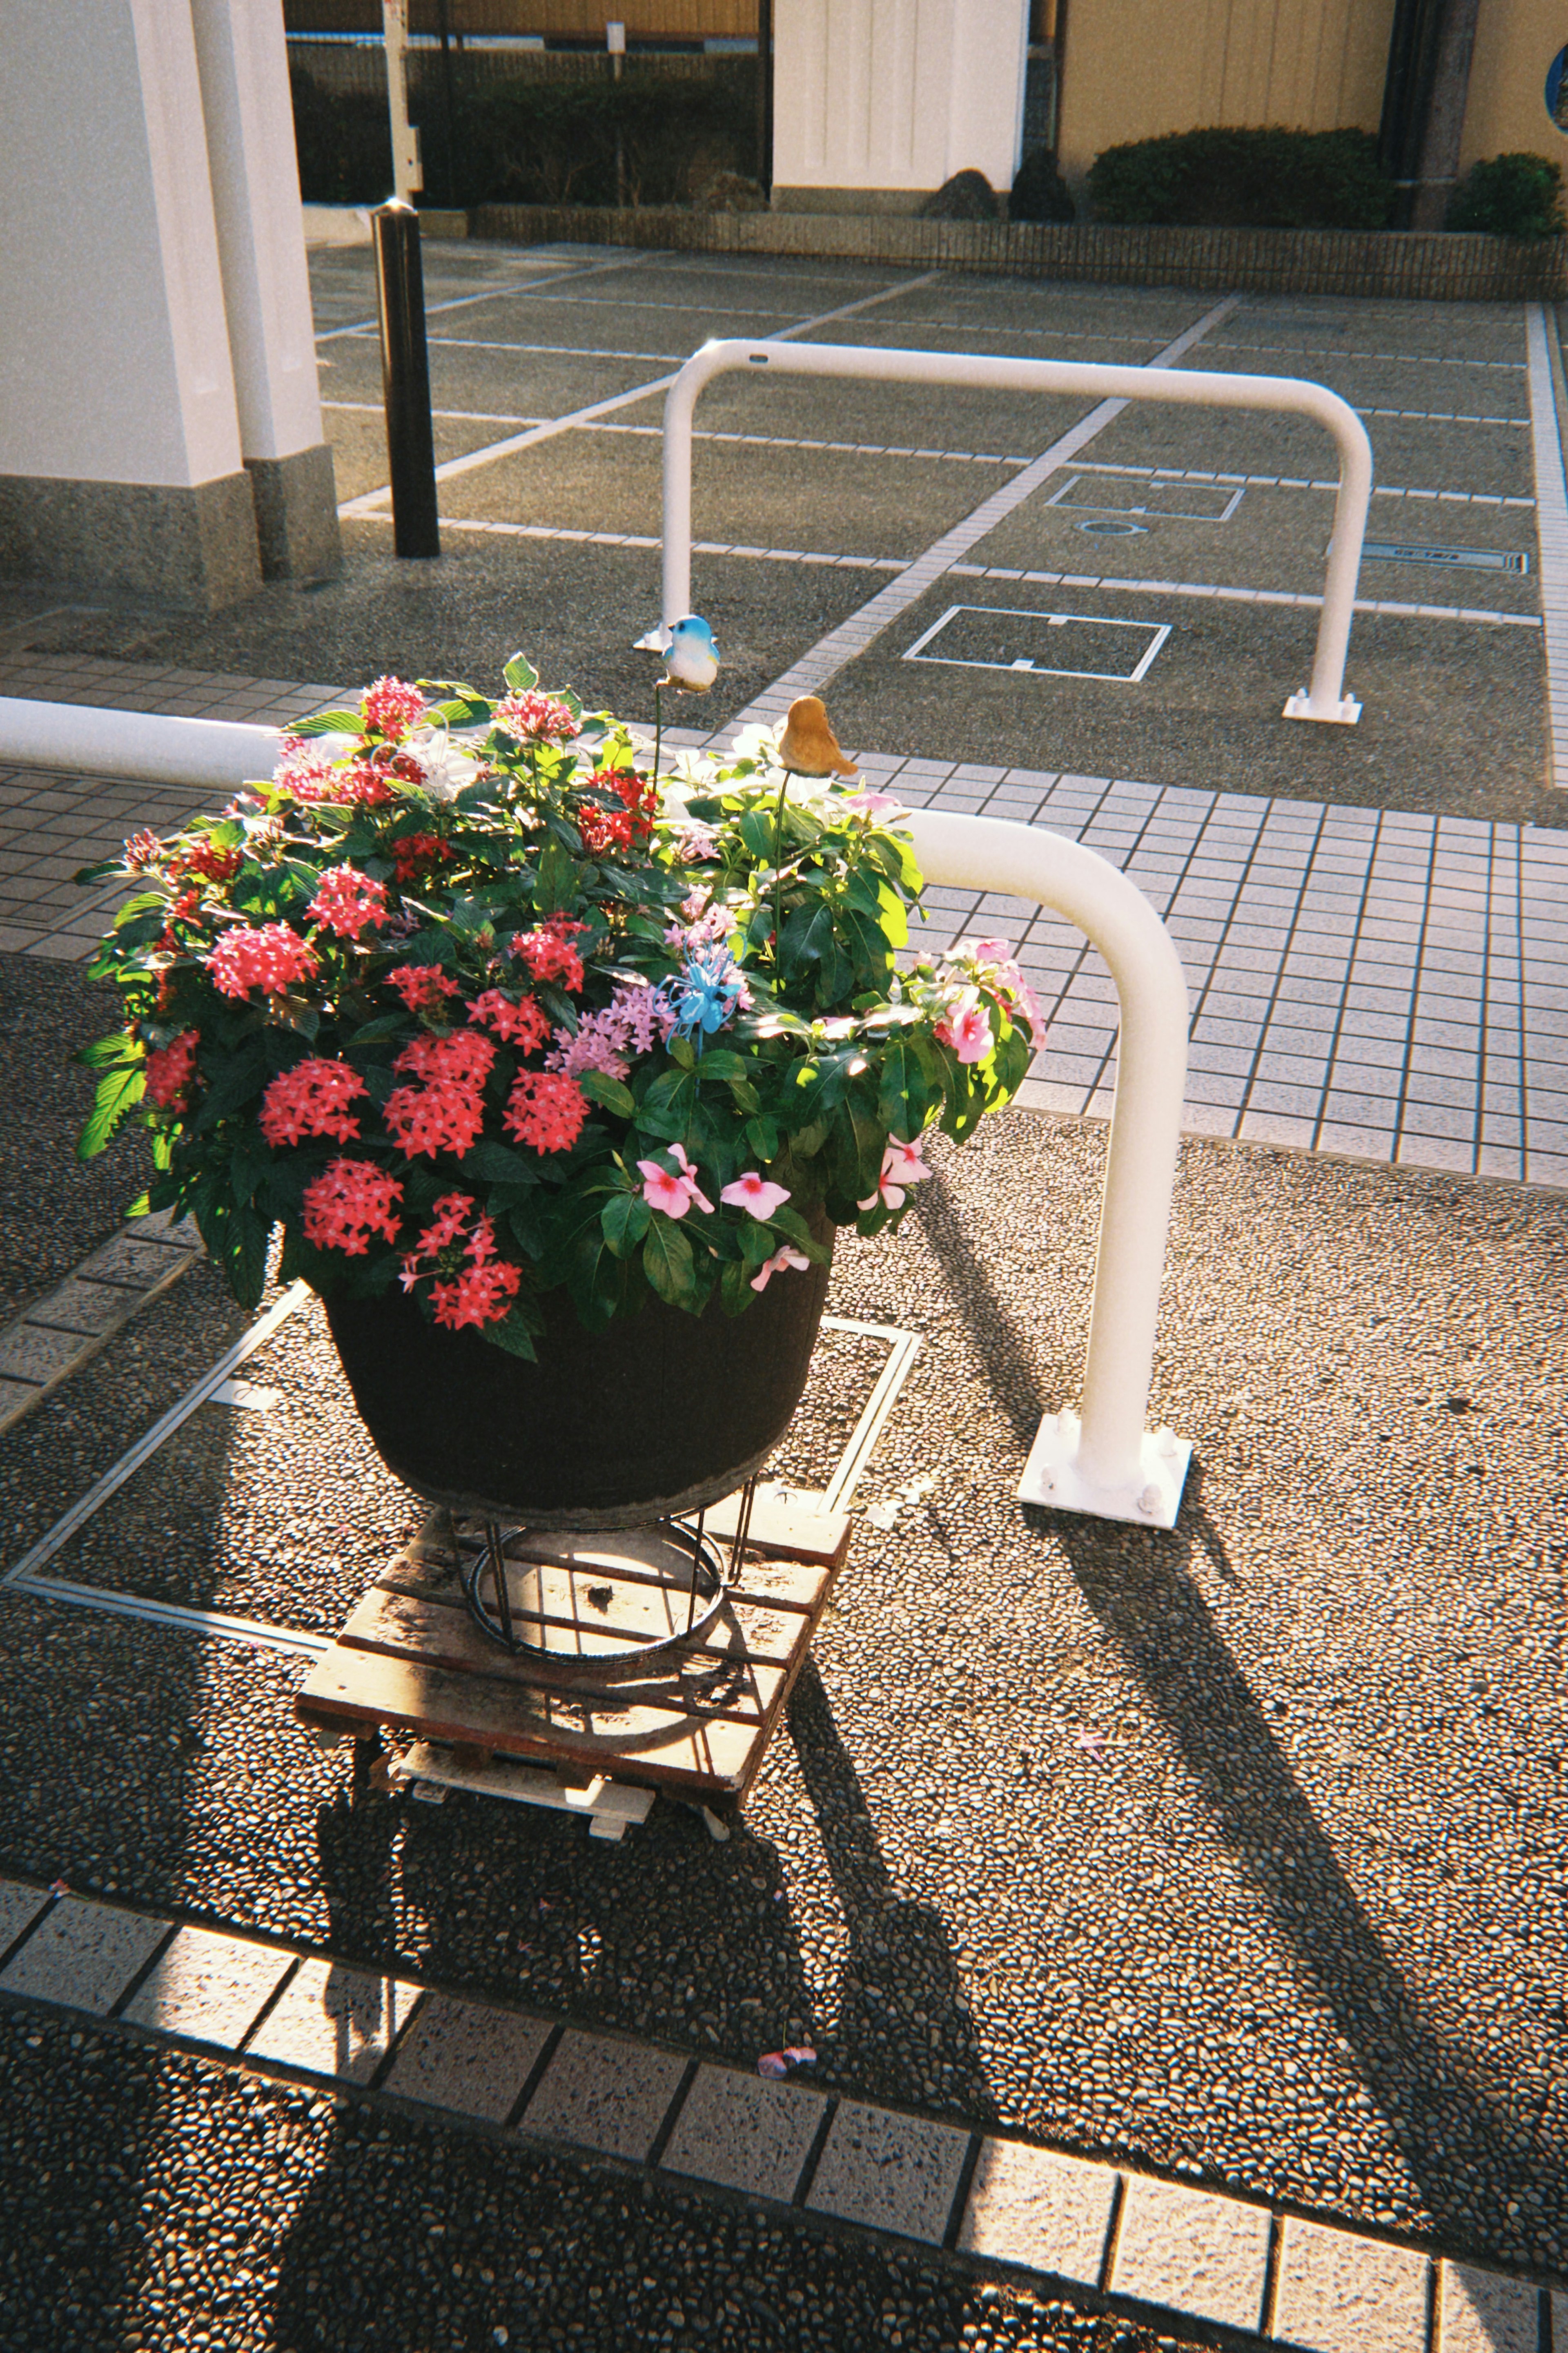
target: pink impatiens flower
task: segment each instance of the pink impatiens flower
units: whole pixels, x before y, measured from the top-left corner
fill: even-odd
[[[812,1263],[805,1253],[787,1244],[766,1260],[751,1281],[750,1287],[760,1293],[763,1291],[773,1274],[791,1269],[806,1271]]]
[[[387,921],[387,892],[384,883],[362,874],[349,866],[331,868],[322,875],[309,911],[326,928],[341,938],[357,941],[367,926],[379,926]]]
[[[934,1038],[954,1050],[961,1063],[973,1064],[982,1060],[992,1050],[993,1039],[989,1016],[974,990],[964,990],[957,997],[934,1029]]]
[[[791,1198],[788,1188],[765,1179],[756,1171],[747,1171],[722,1189],[720,1198],[722,1202],[746,1209],[754,1218],[763,1221],[770,1219],[780,1206]]]
[[[710,1214],[713,1206],[698,1187],[696,1168],[678,1142],[667,1146],[668,1154],[679,1164],[678,1174],[666,1169],[658,1159],[648,1158],[637,1162],[638,1172],[644,1176],[643,1196],[647,1204],[674,1219],[681,1219],[694,1204]]]
[[[923,1140],[918,1137],[910,1145],[890,1136],[884,1152],[877,1192],[858,1203],[859,1209],[868,1210],[881,1205],[895,1210],[903,1206],[907,1187],[932,1175],[923,1159]]]

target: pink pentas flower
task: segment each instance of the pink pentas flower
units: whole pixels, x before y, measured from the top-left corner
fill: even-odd
[[[194,1029],[185,1031],[165,1047],[150,1050],[146,1056],[144,1083],[146,1096],[161,1109],[182,1111],[187,1109],[187,1089],[195,1071],[199,1033]]]
[[[541,741],[564,743],[579,733],[579,723],[567,705],[558,700],[533,690],[523,694],[505,696],[494,708],[493,723],[521,743]]]
[[[971,1065],[984,1060],[993,1048],[993,1039],[989,1016],[974,989],[962,991],[952,1002],[942,1018],[936,1023],[933,1033],[937,1039],[953,1049],[961,1064]]]
[[[786,1244],[766,1260],[751,1280],[750,1286],[758,1293],[764,1291],[773,1275],[789,1270],[808,1271],[812,1262],[805,1254],[795,1247]]]
[[[387,918],[387,893],[384,884],[346,866],[330,868],[321,877],[309,911],[322,925],[339,937],[357,941],[367,927],[383,925]]]
[[[274,1147],[295,1145],[306,1136],[327,1134],[346,1142],[361,1134],[358,1119],[347,1107],[368,1092],[361,1076],[343,1061],[321,1057],[308,1058],[274,1078],[264,1092],[258,1122],[265,1140]]]
[[[869,818],[895,811],[901,811],[905,806],[895,796],[868,789],[865,789],[846,797],[846,804]]]
[[[569,1150],[574,1145],[589,1113],[589,1102],[573,1079],[558,1073],[524,1071],[518,1076],[510,1095],[502,1124],[508,1132],[540,1153]]]
[[[387,675],[375,681],[365,692],[362,701],[362,714],[366,730],[377,732],[388,742],[401,741],[423,713],[426,701],[418,687]]]
[[[758,1171],[746,1172],[721,1189],[720,1198],[722,1202],[745,1209],[755,1219],[765,1221],[771,1219],[778,1208],[791,1198],[789,1189],[763,1178]]]
[[[681,1145],[675,1142],[665,1148],[679,1166],[677,1172],[668,1171],[658,1159],[648,1158],[637,1162],[638,1172],[644,1176],[643,1196],[651,1207],[660,1209],[675,1219],[684,1217],[694,1205],[711,1214],[713,1205],[700,1189],[697,1180],[697,1171]]]
[[[370,1235],[377,1231],[395,1243],[400,1229],[395,1208],[402,1197],[402,1184],[371,1163],[339,1157],[303,1191],[303,1224],[306,1240],[317,1248],[339,1249],[350,1255],[366,1255]]]
[[[228,930],[204,960],[219,992],[228,997],[242,999],[256,987],[277,995],[295,981],[312,977],[319,966],[314,950],[286,923],[277,923],[253,929]]]
[[[677,1017],[662,991],[642,981],[618,986],[606,1008],[583,1018],[574,1033],[558,1029],[555,1046],[546,1057],[546,1068],[575,1077],[589,1068],[622,1081],[628,1075],[632,1060],[668,1039]]]
[[[890,1136],[884,1151],[877,1191],[857,1204],[864,1211],[881,1206],[896,1210],[903,1206],[907,1188],[932,1175],[923,1159],[923,1139],[918,1136],[911,1144]]]
[[[125,865],[133,872],[146,871],[155,867],[163,857],[163,845],[159,838],[149,830],[144,829],[138,832],[125,841],[122,853]]]

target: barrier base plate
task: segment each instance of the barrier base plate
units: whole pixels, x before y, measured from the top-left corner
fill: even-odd
[[[1192,1451],[1191,1443],[1165,1430],[1143,1435],[1139,1482],[1110,1489],[1087,1478],[1078,1466],[1082,1428],[1079,1415],[1066,1411],[1042,1419],[1016,1493],[1019,1501],[1047,1508],[1166,1529],[1174,1527]]]

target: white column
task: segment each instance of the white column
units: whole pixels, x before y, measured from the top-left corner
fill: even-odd
[[[0,0],[0,574],[154,594],[168,601],[219,607],[252,592],[259,581],[253,497],[242,460],[193,28],[185,0]]]
[[[1028,0],[774,0],[773,201],[778,209],[907,212],[960,170],[977,169],[1000,192],[1010,187],[1020,154]]]
[[[263,570],[269,575],[313,576],[338,570],[341,562],[332,462],[323,437],[281,0],[189,0],[193,19],[242,449],[255,491]]]

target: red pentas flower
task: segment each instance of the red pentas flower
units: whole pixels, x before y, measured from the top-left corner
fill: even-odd
[[[534,690],[520,695],[508,695],[494,706],[493,723],[521,743],[541,741],[563,743],[577,734],[579,723],[567,704]]]
[[[452,860],[457,856],[450,844],[438,835],[421,832],[401,838],[392,845],[395,880],[401,887],[421,877],[436,865]]]
[[[385,885],[347,866],[331,868],[322,874],[309,911],[324,926],[338,936],[357,942],[366,926],[380,926],[387,921],[387,894]]]
[[[582,957],[572,944],[573,938],[587,930],[585,923],[555,915],[530,932],[515,934],[510,942],[511,952],[526,965],[535,979],[559,979],[571,993],[582,990],[584,976]]]
[[[311,977],[319,968],[315,951],[287,924],[277,923],[252,929],[235,929],[227,931],[204,960],[219,992],[234,998],[245,997],[252,988],[260,987],[271,995],[283,991],[291,982]]]
[[[176,875],[195,874],[211,882],[220,885],[234,878],[244,862],[242,854],[237,849],[226,848],[207,841],[179,851],[171,862],[171,869]]]
[[[390,743],[401,740],[423,713],[426,701],[418,687],[387,675],[376,681],[366,691],[362,700],[362,713],[367,731],[375,731]]]
[[[658,807],[656,787],[629,769],[595,770],[587,781],[590,786],[613,794],[624,804],[619,810],[605,810],[591,803],[584,803],[577,811],[577,823],[585,848],[595,853],[611,846],[629,849],[650,838]]]
[[[524,1055],[534,1050],[547,1039],[552,1027],[548,1017],[530,995],[515,1002],[499,990],[489,989],[467,1004],[471,1022],[491,1029],[499,1038],[516,1045]]]
[[[391,1243],[398,1239],[399,1222],[395,1211],[402,1197],[402,1184],[371,1163],[339,1156],[305,1189],[303,1197],[303,1227],[306,1240],[317,1248],[340,1249],[349,1255],[366,1255],[370,1235],[378,1231]]]
[[[454,1330],[468,1324],[479,1327],[506,1316],[522,1280],[518,1266],[498,1258],[465,1268],[453,1282],[436,1281],[431,1287],[435,1322]]]
[[[159,1108],[183,1112],[188,1107],[186,1091],[195,1070],[199,1033],[193,1029],[183,1033],[168,1045],[147,1052],[145,1069],[145,1093]]]
[[[273,1146],[297,1145],[304,1136],[326,1134],[346,1141],[360,1135],[359,1122],[346,1107],[368,1092],[360,1075],[342,1060],[310,1057],[274,1078],[264,1092],[259,1122],[265,1140]]]
[[[387,983],[400,995],[410,1012],[441,1015],[446,1001],[460,993],[459,984],[447,976],[438,966],[406,965],[394,969],[386,975]]]
[[[495,1059],[496,1048],[489,1039],[470,1029],[444,1038],[426,1036],[414,1039],[397,1058],[394,1067],[425,1082],[395,1090],[383,1109],[384,1122],[411,1156],[425,1155],[434,1158],[444,1150],[461,1159],[479,1137],[483,1123],[482,1084]]]
[[[574,1079],[554,1073],[525,1071],[519,1076],[511,1089],[502,1124],[509,1133],[541,1153],[569,1150],[574,1145],[589,1113],[589,1102]]]

